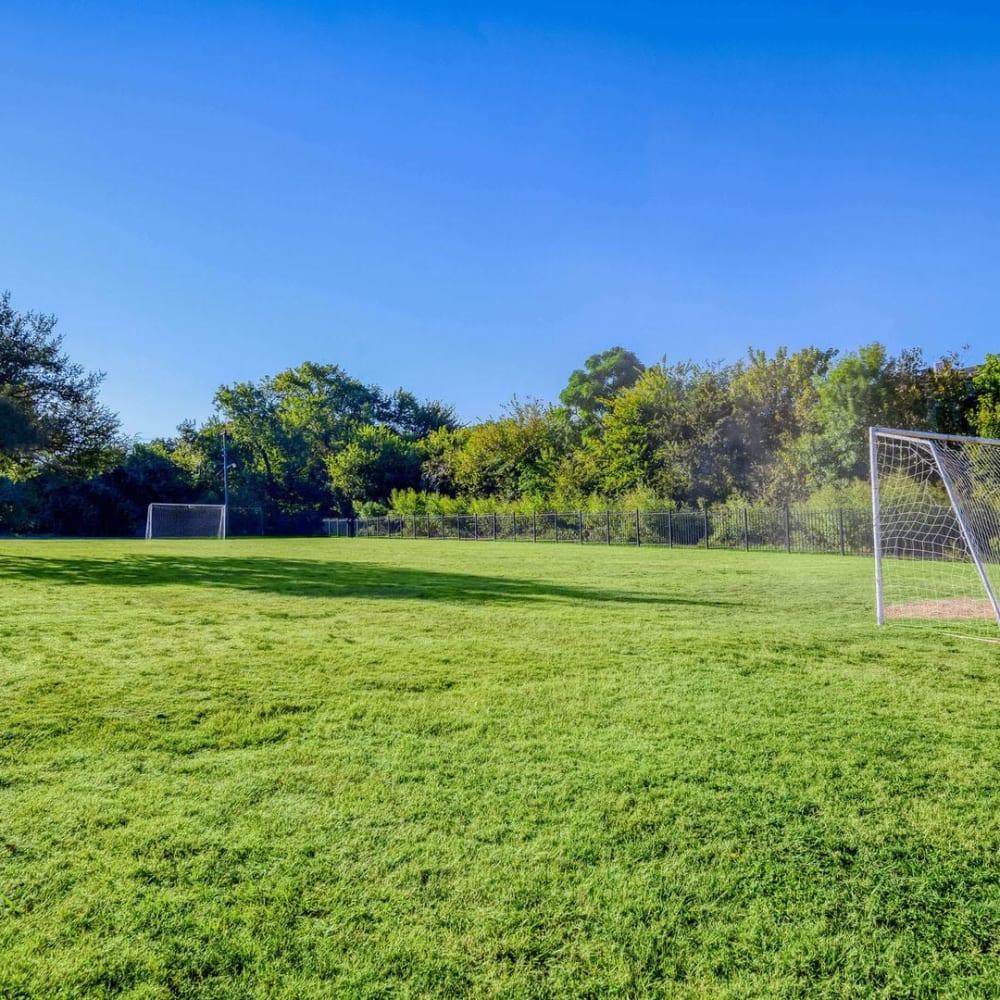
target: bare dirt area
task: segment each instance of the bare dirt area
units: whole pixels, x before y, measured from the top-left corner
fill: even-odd
[[[923,600],[888,606],[884,609],[886,618],[924,618],[966,620],[993,620],[995,616],[992,606],[988,600],[978,600],[966,598]]]

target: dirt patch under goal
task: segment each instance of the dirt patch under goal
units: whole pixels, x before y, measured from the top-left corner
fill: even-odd
[[[995,620],[996,616],[989,600],[976,600],[965,598],[947,599],[924,600],[888,606],[884,608],[886,618],[931,618],[965,620]]]

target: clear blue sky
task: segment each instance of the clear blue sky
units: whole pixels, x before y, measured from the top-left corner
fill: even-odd
[[[464,3],[8,3],[0,19],[0,287],[11,290],[15,307],[56,313],[71,358],[108,374],[101,398],[121,416],[125,431],[145,438],[171,434],[182,418],[207,419],[219,384],[260,378],[308,360],[336,363],[360,380],[452,402],[465,422],[497,415],[512,395],[552,400],[588,355],[620,342],[646,360],[735,360],[754,347],[921,347],[930,358],[966,346],[969,363],[1000,349],[1000,6],[958,3]]]

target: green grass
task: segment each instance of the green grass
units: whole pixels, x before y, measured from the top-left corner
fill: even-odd
[[[852,558],[563,546],[318,539],[181,543],[0,541],[0,997],[996,997],[1000,992],[1000,656],[999,647],[933,631],[873,625],[871,563]]]

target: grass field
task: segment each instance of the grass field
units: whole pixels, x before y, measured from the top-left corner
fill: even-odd
[[[212,542],[0,542],[0,997],[995,997],[1000,995],[1000,647],[927,630],[873,625],[871,562],[854,558],[563,546],[315,539]]]

